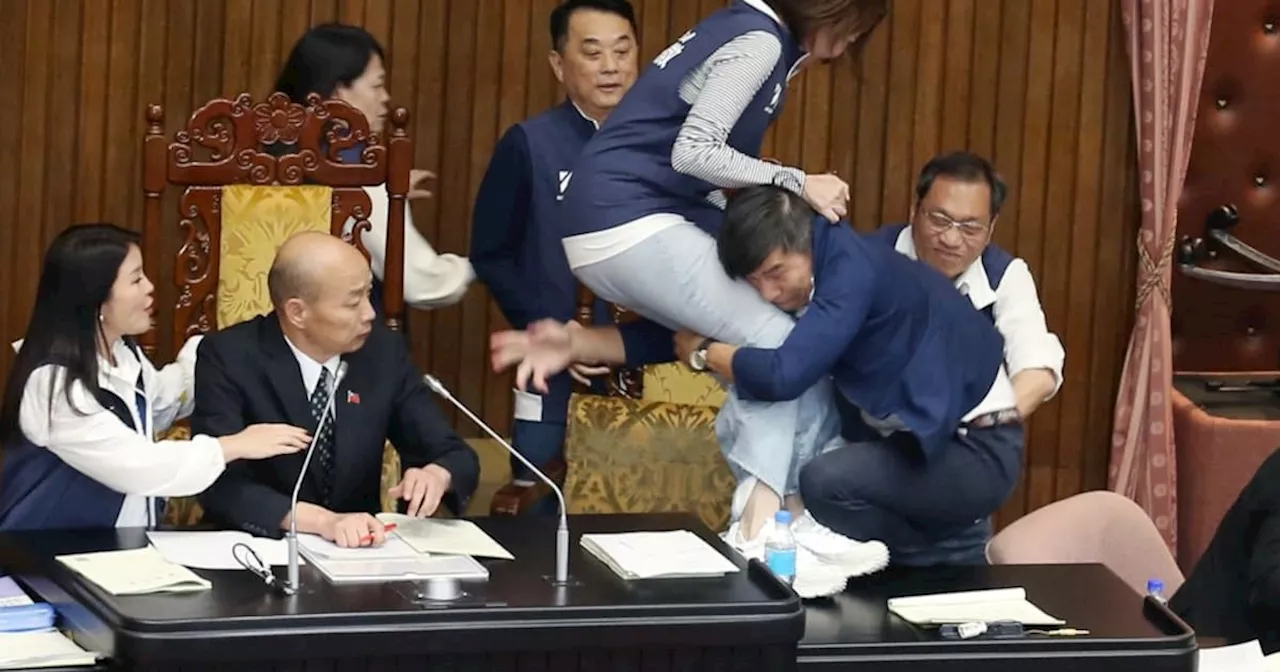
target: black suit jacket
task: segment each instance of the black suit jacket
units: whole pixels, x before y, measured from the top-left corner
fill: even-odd
[[[378,322],[361,350],[342,356],[348,370],[335,395],[334,476],[329,509],[342,513],[380,511],[380,478],[384,443],[388,438],[399,452],[404,469],[435,463],[452,473],[451,490],[444,503],[456,512],[461,512],[477,486],[480,464],[474,451],[451,429],[410,358],[402,337]],[[196,406],[191,421],[192,432],[224,437],[257,423],[288,423],[314,432],[315,424],[297,360],[286,341],[276,316],[268,314],[211,334],[199,346],[195,377]],[[301,453],[262,460],[241,460],[231,463],[223,475],[198,498],[212,521],[259,535],[277,536],[290,507],[290,497],[306,453]],[[313,459],[299,495],[300,501],[321,502],[313,474],[319,463]]]
[[[1258,639],[1267,654],[1280,649],[1280,451],[1276,451],[1263,463],[1223,518],[1212,540],[1185,583],[1171,599],[1170,606],[1201,635],[1226,639],[1233,644]]]

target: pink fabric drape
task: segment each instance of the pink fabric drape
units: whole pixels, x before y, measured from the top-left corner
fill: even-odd
[[[1137,243],[1139,258],[1135,323],[1129,343],[1116,406],[1109,474],[1110,488],[1135,500],[1151,516],[1171,550],[1176,553],[1177,526],[1175,453],[1170,395],[1172,376],[1170,285],[1177,219],[1177,203],[1187,170],[1210,31],[1214,0],[1122,0],[1123,23],[1126,30],[1139,151],[1141,226]]]

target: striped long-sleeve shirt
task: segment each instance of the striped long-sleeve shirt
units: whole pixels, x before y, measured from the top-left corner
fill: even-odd
[[[791,167],[785,167],[738,151],[728,144],[727,139],[739,118],[770,76],[782,55],[782,45],[776,36],[764,31],[751,31],[726,43],[686,76],[678,93],[691,108],[673,146],[671,160],[675,170],[723,188],[740,188],[757,185],[776,185],[802,196],[805,180],[804,171]],[[720,207],[724,206],[724,194],[714,191],[710,199]],[[788,80],[798,69],[803,57],[788,75]]]

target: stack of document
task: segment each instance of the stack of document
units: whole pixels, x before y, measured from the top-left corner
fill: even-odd
[[[95,664],[97,656],[85,650],[56,630],[16,633],[0,633],[0,670],[54,667],[87,666]]]
[[[1004,588],[996,589],[892,598],[888,600],[888,610],[910,623],[924,626],[977,622],[1016,621],[1025,626],[1062,626],[1066,622],[1049,615],[1027,600],[1025,588]]]
[[[686,530],[661,532],[644,532],[582,535],[580,545],[623,579],[680,578],[721,576],[738,571],[738,567],[727,559],[694,533]]]
[[[300,552],[332,583],[404,581],[418,581],[436,578],[448,578],[464,580],[483,580],[489,578],[488,570],[469,555],[433,555],[420,553],[395,534],[390,534],[382,545],[350,548],[340,547],[316,535],[299,535]]]
[[[417,518],[401,514],[381,513],[376,516],[383,523],[397,525],[391,536],[399,538],[421,554],[448,554],[514,560],[514,556],[471,521],[455,519]]]
[[[1201,672],[1270,672],[1280,668],[1280,659],[1273,655],[1264,657],[1261,646],[1258,640],[1229,646],[1202,648],[1198,651],[1198,664],[1197,669]]]
[[[0,608],[9,607],[19,607],[33,604],[33,601],[12,578],[5,576],[0,576]]]
[[[57,560],[113,595],[137,595],[153,593],[203,591],[211,588],[211,583],[185,567],[168,561],[153,545],[135,549],[56,556]]]

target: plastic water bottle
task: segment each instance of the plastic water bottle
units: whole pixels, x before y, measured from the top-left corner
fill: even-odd
[[[1164,594],[1164,584],[1160,579],[1148,579],[1147,586],[1147,594],[1163,604],[1167,602],[1166,596]]]
[[[769,569],[780,579],[789,584],[794,580],[796,569],[796,542],[790,528],[791,515],[789,511],[784,510],[776,512],[773,528],[768,532],[765,548],[765,562]]]

